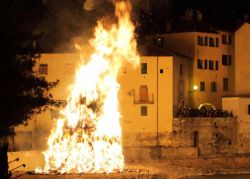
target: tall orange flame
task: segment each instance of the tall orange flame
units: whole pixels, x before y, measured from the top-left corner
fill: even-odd
[[[123,170],[124,164],[124,160],[122,152],[121,138],[120,115],[118,108],[118,93],[120,85],[117,81],[119,70],[124,62],[128,62],[136,66],[139,62],[139,57],[136,50],[136,42],[134,38],[134,27],[130,20],[130,16],[131,6],[129,2],[125,1],[115,1],[116,9],[115,14],[119,21],[112,25],[110,29],[105,29],[103,24],[99,21],[95,31],[95,38],[91,39],[90,42],[94,49],[94,53],[90,55],[89,59],[77,70],[74,83],[73,83],[66,107],[61,111],[62,117],[57,120],[56,128],[52,132],[48,140],[48,149],[43,153],[45,157],[45,165],[44,169],[36,169],[36,172],[43,172],[47,173],[51,172],[66,173],[106,173]]]

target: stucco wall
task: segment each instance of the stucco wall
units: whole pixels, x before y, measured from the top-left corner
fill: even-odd
[[[250,93],[250,82],[249,84],[250,75],[249,71],[250,67],[250,50],[249,52],[250,46],[250,24],[246,23],[240,27],[235,33],[235,83],[236,95],[245,95]]]

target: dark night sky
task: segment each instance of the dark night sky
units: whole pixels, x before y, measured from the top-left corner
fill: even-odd
[[[93,11],[87,11],[83,9],[84,0],[6,0],[1,2],[1,17],[3,17],[3,27],[4,35],[3,39],[7,41],[14,41],[19,43],[23,47],[28,46],[33,39],[38,39],[40,51],[45,52],[60,51],[63,49],[68,49],[63,44],[67,44],[72,43],[72,39],[77,36],[89,37],[91,34],[94,26],[97,19],[107,14],[112,14],[113,8],[111,3],[106,0],[95,0],[99,3]],[[183,16],[186,8],[191,8],[195,11],[200,9],[203,14],[203,22],[210,24],[215,27],[231,30],[237,27],[243,20],[244,14],[250,12],[250,0],[163,0],[139,0],[140,2],[136,4],[134,9],[133,18],[136,23],[136,31],[139,38],[140,38],[148,34],[164,33],[166,29],[166,22],[171,21],[173,25],[181,23],[181,16]]]

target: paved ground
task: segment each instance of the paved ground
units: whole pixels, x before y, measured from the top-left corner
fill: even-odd
[[[18,179],[91,179],[101,179],[105,178],[110,179],[120,178],[125,179],[171,179],[178,179],[187,176],[221,174],[246,173],[250,173],[250,158],[215,158],[211,159],[192,159],[170,160],[158,160],[139,162],[135,162],[127,164],[126,166],[130,170],[122,173],[108,174],[98,174],[68,175],[35,175],[20,173],[15,173],[15,176],[21,175]]]

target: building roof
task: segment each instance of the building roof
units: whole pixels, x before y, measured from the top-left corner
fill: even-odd
[[[138,49],[140,56],[177,56],[185,58],[189,60],[193,60],[193,59],[189,57],[172,51],[162,48],[159,47],[155,45],[146,44],[148,45],[142,45],[138,47]]]

